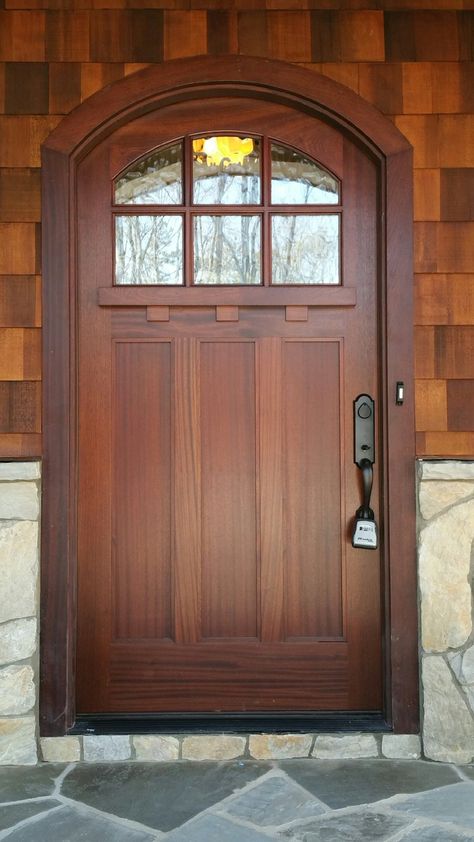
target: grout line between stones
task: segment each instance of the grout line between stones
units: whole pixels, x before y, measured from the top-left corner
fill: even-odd
[[[71,762],[64,768],[54,781],[55,786],[52,794],[54,796],[60,795],[63,783],[65,779],[69,774],[73,770],[77,764],[73,762]]]
[[[49,810],[43,811],[18,822],[14,825],[1,831],[0,832],[0,840],[7,839],[15,830],[34,824],[43,818],[61,810],[63,805],[62,804],[53,807]]]

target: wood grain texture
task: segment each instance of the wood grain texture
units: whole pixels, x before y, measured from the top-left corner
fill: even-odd
[[[436,169],[419,169],[414,171],[414,221],[438,221],[440,218],[440,170]]]
[[[179,11],[165,11],[164,16],[164,59],[180,58],[206,52],[207,44],[207,16],[204,10],[183,12]],[[155,58],[150,60],[160,60]]]
[[[427,222],[416,222],[414,226],[415,261],[415,272],[424,273],[470,273],[474,264],[474,222],[445,222],[441,223]]]
[[[52,62],[49,65],[49,109],[52,114],[66,114],[78,105],[81,100],[81,65],[78,63]]]
[[[0,167],[39,167],[41,163],[40,156],[40,146],[60,120],[59,116],[7,116],[0,116]]]
[[[474,433],[470,432],[427,432],[421,435],[417,449],[419,456],[433,456],[449,458],[455,457],[474,458]]]
[[[171,529],[172,424],[171,420],[172,392],[172,347],[170,342],[120,342],[115,344],[114,471],[113,575],[115,598],[115,639],[172,638]]]
[[[86,11],[64,11],[49,11],[46,20],[45,55],[46,60],[50,62],[87,62],[91,58],[90,53],[90,13]]]
[[[445,324],[458,325],[469,325],[474,324],[474,274],[443,274],[420,274],[415,277],[415,324],[420,325],[441,325]]]
[[[14,382],[0,382],[0,433],[41,433],[41,415],[40,384],[36,382]]]
[[[448,427],[446,380],[418,380],[416,383],[415,404],[416,426],[416,431],[446,431]]]
[[[0,10],[0,60],[16,62],[22,61],[29,62],[41,62],[45,60],[45,14],[41,11],[18,11]]]
[[[47,63],[31,62],[7,62],[5,70],[5,114],[49,114],[49,68]]]
[[[36,225],[31,223],[3,222],[0,225],[0,238],[2,245],[0,252],[0,275],[15,275],[36,274]]]
[[[474,168],[457,168],[453,169],[445,169],[441,170],[440,181],[440,219],[443,221],[474,221]]]
[[[40,169],[2,168],[0,172],[0,222],[39,222],[41,218],[40,193]]]
[[[472,420],[474,413],[474,379],[467,379],[465,380],[447,380],[447,389],[448,423],[447,429],[450,431],[470,431],[472,424]]]
[[[0,328],[0,380],[10,381],[21,380],[41,380],[41,337],[39,329],[21,328]]]
[[[39,276],[0,276],[0,327],[41,327],[41,282]]]
[[[122,11],[110,10],[99,10],[91,13],[90,22],[90,61],[95,62],[160,62],[163,58],[163,12],[159,10],[126,10]]]

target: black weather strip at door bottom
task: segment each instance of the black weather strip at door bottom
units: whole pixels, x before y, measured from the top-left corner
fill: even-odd
[[[391,732],[391,727],[381,712],[310,712],[246,714],[235,712],[221,714],[211,713],[205,714],[177,713],[153,714],[82,714],[77,716],[74,726],[69,730],[68,734],[137,734],[189,732],[195,733],[250,732],[283,733],[290,731],[294,733],[313,731],[311,732]]]

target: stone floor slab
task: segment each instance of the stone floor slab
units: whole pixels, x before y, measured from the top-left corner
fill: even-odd
[[[118,816],[133,820],[163,831],[169,831],[181,825],[202,811],[222,800],[269,770],[269,764],[237,761],[233,762],[166,763],[154,764],[130,763],[86,765],[81,763],[67,776],[62,789],[63,795]]]
[[[433,825],[425,827],[415,826],[400,838],[399,842],[467,842],[474,839],[474,835],[470,834],[461,834],[457,832],[438,825]]]
[[[321,814],[328,810],[327,806],[285,776],[276,776],[269,778],[225,805],[226,812],[259,826],[275,826],[287,823],[291,821]]]
[[[452,822],[474,830],[474,783],[464,783],[460,783],[430,792],[421,793],[399,803],[391,805],[394,809],[413,815],[446,822]]]
[[[65,764],[43,764],[36,766],[10,766],[0,767],[0,803],[50,795],[53,791],[55,784],[55,780],[65,768]]]
[[[294,840],[294,842],[318,842],[322,840],[326,842],[367,842],[387,840],[404,827],[408,825],[408,820],[385,814],[380,812],[366,811],[360,812],[345,813],[341,815],[327,815],[281,832],[281,838]]]
[[[474,780],[474,767],[473,765],[469,765],[467,766],[463,766],[462,768],[462,772],[469,778],[473,780]]]
[[[446,764],[430,763],[425,761],[363,760],[304,760],[291,760],[279,762],[279,766],[303,787],[334,809],[385,799],[397,794],[419,792],[451,784],[459,780],[456,770]]]
[[[89,815],[72,807],[64,807],[13,831],[6,837],[13,842],[151,842],[157,838],[153,835],[121,826],[100,816]]]
[[[11,827],[19,822],[45,811],[53,808],[59,805],[57,801],[48,799],[44,801],[28,803],[20,803],[13,805],[0,807],[0,830],[4,830]]]
[[[277,838],[263,833],[258,830],[235,824],[220,816],[206,814],[195,819],[184,826],[166,835],[165,842],[268,842],[272,838]]]

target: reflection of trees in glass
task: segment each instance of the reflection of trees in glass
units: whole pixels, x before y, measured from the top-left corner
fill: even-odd
[[[171,216],[116,216],[116,284],[183,284],[182,262],[182,217]]]
[[[243,164],[223,162],[218,166],[214,165],[210,166],[194,158],[193,164],[194,200],[195,204],[233,204],[237,205],[260,204],[260,169],[258,144],[253,152],[245,158]]]
[[[301,154],[287,147],[272,144],[271,148],[272,166],[272,204],[336,204],[339,200],[339,186],[336,178],[329,172]]]
[[[180,204],[182,200],[182,148],[180,143],[160,150],[133,164],[131,168],[115,181],[115,203],[120,204]]]
[[[272,279],[274,284],[298,283],[307,284],[339,284],[339,217],[335,215],[288,215],[286,216],[274,216],[272,220]]]
[[[194,218],[194,278],[196,284],[260,284],[260,254],[261,250],[260,233],[260,216],[199,216]]]

